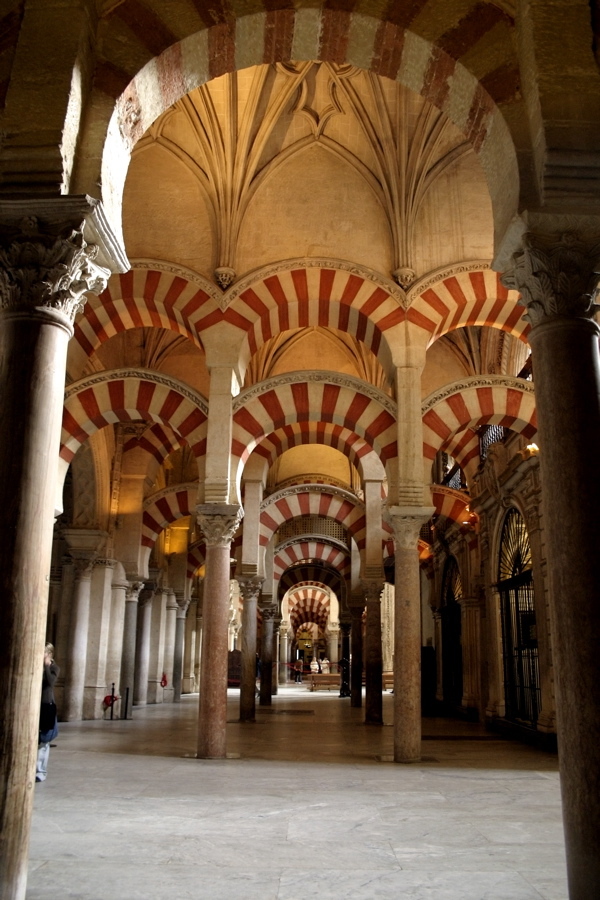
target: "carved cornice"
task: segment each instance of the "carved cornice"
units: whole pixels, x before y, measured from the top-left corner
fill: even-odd
[[[543,234],[525,233],[522,238],[522,246],[512,257],[512,262],[501,278],[506,287],[517,289],[521,294],[521,304],[528,309],[524,317],[534,326],[548,320],[567,317],[592,319],[600,307],[594,301],[596,295],[600,262],[600,233],[583,238],[575,232],[566,231],[558,234]]]
[[[389,524],[393,532],[396,549],[416,550],[420,530],[423,524],[428,521],[435,512],[435,507],[408,507],[384,506],[383,511],[384,520]]]
[[[434,392],[422,401],[421,411],[423,416],[443,400],[465,390],[482,387],[504,387],[520,391],[524,393],[534,393],[534,387],[533,382],[511,376],[499,375],[478,376],[466,377],[458,381],[453,382]]]
[[[395,417],[397,413],[396,403],[390,399],[388,395],[368,383],[349,375],[341,375],[335,372],[322,370],[318,371],[311,370],[293,372],[280,375],[261,382],[240,393],[234,400],[232,405],[233,413],[253,399],[282,385],[304,383],[308,382],[315,383],[331,384],[352,389],[376,401]]]
[[[208,403],[204,397],[176,379],[149,369],[139,368],[120,368],[118,369],[108,370],[88,376],[70,384],[65,391],[65,401],[86,388],[120,379],[133,378],[146,381],[165,386],[180,393],[188,399],[208,417]]]
[[[311,484],[303,484],[291,486],[274,492],[261,502],[260,507],[261,513],[271,505],[289,496],[310,493],[327,493],[340,498],[350,503],[359,509],[364,510],[364,502],[358,499],[354,493],[335,486],[324,484],[315,483]]]
[[[71,228],[58,235],[48,232],[35,216],[22,219],[19,233],[10,240],[11,229],[2,229],[0,252],[0,309],[10,312],[49,310],[61,313],[72,326],[76,315],[85,306],[86,292],[101,293],[105,288],[111,271],[97,264],[99,249],[97,245],[87,243],[84,237],[85,221],[76,229]]]
[[[228,547],[242,520],[244,513],[242,508],[235,504],[201,504],[196,508],[198,525],[204,536],[207,547]]]

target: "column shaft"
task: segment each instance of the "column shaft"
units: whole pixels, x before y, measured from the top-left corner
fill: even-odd
[[[206,557],[206,573],[204,587],[202,650],[198,729],[198,758],[224,758],[226,753],[227,685],[228,639],[230,548],[226,546],[207,546]]]
[[[145,706],[148,701],[148,689],[150,661],[152,614],[152,597],[150,594],[138,608],[135,653],[135,669],[133,695],[133,703],[138,706]]]
[[[64,697],[64,707],[62,715],[65,721],[81,720],[83,716],[83,701],[87,648],[92,568],[91,564],[84,562],[76,575],[73,597],[71,627],[68,656],[65,665],[67,669]],[[81,561],[77,559],[75,568]]]
[[[381,625],[381,605],[380,596],[382,585],[369,589],[367,599],[367,612],[365,636],[365,724],[383,725],[383,718],[382,681],[383,671]]]
[[[135,583],[135,585],[126,584],[125,591],[123,634],[123,645],[122,649],[120,683],[121,705],[121,718],[131,718],[134,696],[134,683],[136,663],[136,645],[138,606],[138,597],[143,583]]]
[[[257,583],[240,581],[240,588],[243,598],[242,621],[241,675],[240,694],[240,722],[255,722],[256,689],[257,641],[257,600],[261,585]]]
[[[273,647],[274,614],[274,610],[270,610],[263,609],[261,652],[260,706],[270,706],[272,702]]]
[[[179,605],[176,611],[176,622],[174,652],[173,667],[173,702],[181,702],[183,674],[185,637],[186,627],[186,617],[187,605],[183,606]]]
[[[363,612],[362,608],[353,608],[351,611],[352,618],[351,641],[351,706],[359,709],[362,705],[363,652],[363,633],[362,620]]]

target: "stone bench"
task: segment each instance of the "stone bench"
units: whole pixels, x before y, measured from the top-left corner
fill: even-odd
[[[382,688],[385,692],[385,690],[393,690],[394,686],[394,672],[384,672],[382,676]]]
[[[329,691],[332,686],[339,688],[340,684],[340,677],[339,673],[331,673],[327,674],[319,673],[313,674],[311,673],[309,677],[310,679],[310,685],[309,690],[312,691],[318,690],[319,687],[326,686]]]

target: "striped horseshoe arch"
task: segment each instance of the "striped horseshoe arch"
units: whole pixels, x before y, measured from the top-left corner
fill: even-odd
[[[355,496],[349,492],[338,488],[329,488],[318,485],[303,485],[282,490],[271,495],[261,505],[259,538],[260,546],[266,546],[282,524],[295,518],[310,515],[331,518],[345,526],[354,538],[359,548],[364,548],[366,536],[366,522],[364,504]]]
[[[288,545],[284,545],[283,549],[277,549],[274,556],[274,580],[278,582],[287,569],[304,560],[309,560],[313,563],[321,563],[334,569],[343,577],[349,572],[350,562],[350,555],[338,547],[324,541],[314,540],[302,540]]]
[[[237,313],[236,321],[246,323],[246,357],[250,358],[266,341],[284,331],[319,326],[344,331],[363,343],[389,368],[391,356],[385,344],[385,332],[404,321],[405,315],[403,307],[404,294],[395,283],[368,269],[339,262],[315,258],[310,260],[295,260],[254,273],[230,288],[224,298],[228,311]]]
[[[143,503],[142,533],[141,542],[143,547],[152,548],[160,532],[180,518],[194,515],[198,500],[198,483],[180,484],[170,488],[166,488],[148,497]]]
[[[160,464],[173,452],[181,447],[182,443],[172,429],[158,423],[145,430],[141,437],[133,437],[129,438],[124,442],[123,447],[124,452],[138,447],[143,449],[148,453]]]
[[[255,449],[255,453],[266,459],[271,466],[276,458],[290,448],[306,444],[319,444],[329,446],[342,452],[362,475],[364,464],[368,455],[373,452],[371,447],[358,435],[353,431],[342,426],[324,422],[307,422],[303,421],[284,426],[271,433],[266,437],[262,439]]]
[[[509,290],[502,285],[499,273],[492,271],[487,263],[475,261],[444,269],[413,285],[408,293],[409,310],[406,317],[409,322],[430,333],[433,340],[452,330],[471,325],[488,326],[501,329],[526,342],[531,327],[523,318],[526,309],[518,304],[518,291]]]
[[[296,564],[285,570],[278,581],[278,597],[282,599],[286,592],[300,586],[307,586],[326,587],[340,600],[346,596],[346,579],[349,575],[350,570],[348,565],[342,573],[329,565],[317,562]]]
[[[200,542],[188,550],[186,576],[188,580],[192,579],[197,574],[199,569],[205,564],[205,542]]]
[[[466,470],[470,463],[474,461],[478,464],[480,457],[480,446],[479,435],[472,428],[467,428],[458,432],[446,443],[440,448],[452,456],[462,469]]]
[[[233,406],[232,463],[241,475],[241,465],[261,441],[283,427],[302,422],[322,422],[337,425],[355,433],[373,449],[384,465],[397,455],[396,422],[396,405],[386,394],[350,376],[340,376],[333,372],[308,372],[291,373],[258,384],[238,395]]]
[[[292,592],[289,596],[289,614],[291,627],[295,633],[303,624],[316,623],[321,630],[325,630],[329,616],[329,598],[326,592],[318,588],[305,588]]]
[[[537,424],[533,383],[508,376],[474,376],[462,379],[430,395],[422,404],[423,422],[423,451],[426,459],[433,460],[436,454],[457,432],[466,427],[473,428],[482,424],[495,424],[507,427],[530,438],[537,432]]]
[[[120,369],[95,374],[73,383],[67,388],[63,413],[60,457],[69,463],[81,445],[93,433],[104,426],[121,422],[148,420],[169,426],[176,434],[178,438],[186,441],[197,458],[205,453],[208,407],[205,399],[199,394],[172,378],[149,370]]]
[[[435,515],[439,518],[444,518],[459,524],[467,524],[472,517],[478,521],[478,517],[475,513],[471,513],[469,508],[470,498],[463,493],[443,486],[434,486],[432,493],[432,498],[435,509]]]
[[[214,284],[191,270],[154,260],[133,260],[131,270],[126,273],[112,276],[105,291],[100,296],[90,296],[81,315],[77,318],[69,351],[69,358],[79,372],[87,359],[104,342],[120,332],[139,327],[163,328],[177,332],[201,348],[200,331],[223,318],[218,305],[222,295]]]

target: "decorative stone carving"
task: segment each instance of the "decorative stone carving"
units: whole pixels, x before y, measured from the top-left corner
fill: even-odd
[[[264,607],[260,607],[261,612],[263,621],[275,620],[278,614],[278,610],[277,606],[266,606]]]
[[[264,579],[256,577],[250,578],[238,578],[240,593],[244,601],[252,599],[258,598]]]
[[[305,382],[331,384],[352,389],[378,402],[393,416],[397,416],[397,405],[388,395],[364,381],[349,375],[341,375],[335,372],[320,370],[307,370],[288,373],[263,381],[240,393],[234,400],[232,406],[233,413],[253,399],[284,384],[296,384]]]
[[[202,504],[197,507],[197,519],[199,527],[205,538],[207,547],[225,547],[229,545],[243,518],[243,509],[235,504]]]
[[[82,390],[86,388],[120,379],[136,378],[162,385],[175,390],[187,398],[202,411],[208,417],[208,402],[203,396],[176,379],[149,369],[139,368],[123,368],[104,371],[81,379],[69,385],[65,392],[65,401]]]
[[[395,546],[399,549],[416,550],[420,530],[422,526],[435,513],[435,507],[411,507],[385,506],[383,510],[384,519],[392,528]]]
[[[220,287],[224,292],[233,283],[236,277],[236,273],[234,269],[224,266],[215,268],[214,272],[215,278]]]
[[[314,492],[319,494],[324,493],[331,494],[344,500],[361,509],[364,509],[364,503],[358,499],[354,493],[342,488],[328,484],[317,483],[293,485],[273,492],[266,499],[261,502],[260,508],[261,512],[268,508],[271,505],[288,496]]]
[[[523,247],[512,256],[512,267],[506,270],[502,278],[504,284],[521,292],[521,304],[527,308],[525,318],[534,326],[545,320],[560,317],[577,317],[592,318],[600,308],[594,301],[597,290],[598,270],[600,263],[600,234],[584,241],[575,232],[546,235],[527,233],[522,238]]]
[[[533,382],[511,376],[499,375],[487,375],[485,376],[470,376],[447,385],[431,394],[423,400],[421,408],[423,415],[443,400],[465,390],[482,387],[505,387],[525,393],[534,393],[534,387]]]
[[[394,279],[402,289],[406,291],[414,281],[416,277],[416,273],[412,268],[404,266],[400,266],[392,273]]]
[[[140,594],[145,587],[145,583],[142,581],[137,581],[133,582],[128,582],[126,589],[126,601],[136,602],[139,600]]]
[[[87,243],[84,236],[85,221],[77,229],[69,229],[66,234],[48,234],[36,217],[32,216],[20,220],[20,232],[7,239],[7,233],[4,229],[4,246],[0,247],[0,308],[11,311],[22,309],[50,309],[62,313],[72,326],[77,313],[83,309],[86,292],[101,293],[106,286],[111,271],[95,263],[99,250],[97,245]]]

